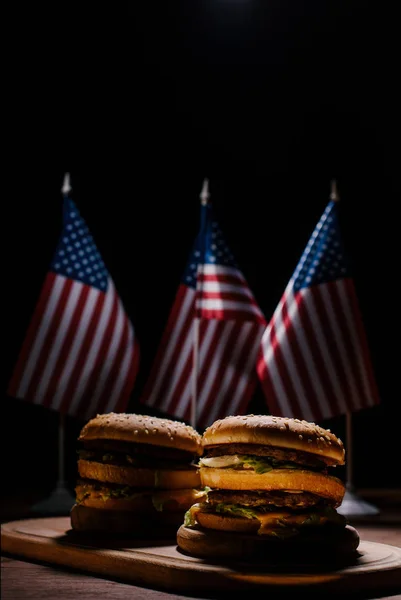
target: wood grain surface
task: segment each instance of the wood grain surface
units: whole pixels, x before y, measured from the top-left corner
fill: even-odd
[[[311,570],[301,565],[287,569],[271,564],[265,567],[254,567],[240,563],[216,564],[184,555],[169,541],[152,541],[97,538],[90,536],[78,536],[70,530],[68,517],[21,520],[3,524],[1,538],[3,553],[50,564],[71,568],[80,573],[87,572],[101,577],[142,586],[188,594],[192,596],[212,595],[225,592],[274,592],[276,596],[300,589],[307,590],[308,596],[317,595],[355,594],[359,597],[371,598],[390,593],[401,592],[401,548],[392,545],[361,541],[355,563],[344,568],[328,567]]]

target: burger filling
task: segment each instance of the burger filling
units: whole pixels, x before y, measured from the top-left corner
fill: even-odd
[[[204,490],[187,489],[179,490],[159,491],[134,488],[129,486],[116,484],[99,482],[91,480],[79,479],[75,488],[76,496],[76,503],[81,504],[90,498],[103,501],[106,508],[108,500],[133,500],[137,498],[149,499],[149,506],[160,512],[164,510],[186,510],[192,503],[201,501],[206,498],[206,494]]]
[[[186,513],[185,522],[187,526],[196,525],[199,513],[210,513],[235,519],[250,520],[251,529],[259,534],[283,537],[295,535],[307,526],[319,526],[327,524],[338,526],[344,526],[347,520],[334,509],[339,504],[337,499],[315,493],[296,489],[241,490],[209,489],[207,501],[193,506]],[[331,458],[293,449],[254,444],[221,444],[206,449],[204,455],[199,461],[199,466],[206,472],[210,469],[237,471],[251,470],[258,474],[262,474],[285,469],[300,471],[309,471],[326,476],[328,467],[335,463]]]
[[[80,459],[108,464],[113,464],[117,466],[130,466],[156,468],[177,469],[186,469],[193,459],[193,455],[181,450],[161,447],[148,444],[140,444],[110,440],[93,440],[85,441],[78,453]]]
[[[197,524],[197,515],[202,512],[210,512],[229,516],[235,519],[248,519],[255,522],[255,529],[259,535],[267,535],[284,538],[297,535],[305,527],[313,527],[325,525],[345,526],[346,522],[345,518],[337,512],[334,508],[330,507],[305,511],[293,512],[287,511],[284,509],[278,511],[276,507],[266,506],[251,507],[235,504],[228,504],[224,503],[213,506],[207,502],[194,505],[185,513],[184,526],[193,526]]]
[[[302,468],[306,466],[311,469],[325,471],[326,467],[332,465],[335,461],[328,457],[324,456],[318,456],[307,452],[285,448],[279,448],[265,445],[251,444],[221,444],[214,447],[208,447],[205,451],[205,455],[200,461],[200,466],[205,466],[219,468],[238,466],[242,468],[254,468],[256,472],[265,472],[273,468]]]

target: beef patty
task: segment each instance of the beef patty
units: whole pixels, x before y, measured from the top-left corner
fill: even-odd
[[[319,496],[309,492],[299,492],[301,493],[274,491],[270,492],[266,491],[248,491],[246,492],[238,491],[214,490],[208,492],[208,503],[213,506],[221,503],[234,504],[238,504],[244,506],[251,506],[256,507],[270,505],[273,507],[286,507],[294,509],[303,509],[311,507],[321,507],[330,504],[330,500],[324,500]]]
[[[180,449],[163,447],[149,444],[142,444],[131,442],[127,442],[116,440],[98,439],[96,440],[85,440],[80,443],[80,448],[88,451],[92,451],[98,453],[123,455],[127,455],[134,458],[155,459],[160,459],[164,461],[173,461],[181,463],[191,463],[194,458],[193,454]]]

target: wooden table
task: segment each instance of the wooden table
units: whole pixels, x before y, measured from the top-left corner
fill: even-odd
[[[103,598],[114,600],[133,598],[148,600],[175,600],[189,598],[185,596],[146,588],[74,572],[70,570],[23,561],[11,556],[2,556],[2,600],[70,600],[74,599],[85,600],[99,600]],[[381,520],[376,523],[361,523],[355,524],[363,540],[388,544],[401,547],[401,524]],[[401,590],[399,595],[391,595],[392,600],[401,597]],[[390,596],[380,596],[384,598],[390,598]]]
[[[1,561],[2,572],[1,579],[1,600],[103,600],[117,600],[131,598],[147,600],[186,600],[188,596],[138,586],[76,572],[70,569],[35,563],[19,559],[18,557],[2,554]],[[381,511],[379,516],[368,519],[364,522],[350,520],[351,525],[356,527],[362,540],[376,542],[401,547],[401,490],[364,490],[359,493],[367,500],[378,506]],[[0,499],[0,514],[2,523],[17,519],[33,517],[28,508],[41,497],[27,493],[10,498],[3,495]],[[398,595],[386,596],[372,596],[378,598],[401,599],[401,590]],[[245,597],[242,591],[241,600]]]

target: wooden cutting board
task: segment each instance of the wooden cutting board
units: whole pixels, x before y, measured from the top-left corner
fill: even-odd
[[[211,593],[246,590],[246,593],[279,593],[306,589],[308,596],[318,594],[358,593],[358,598],[375,596],[401,591],[401,548],[385,544],[361,541],[355,563],[342,568],[326,566],[314,567],[300,564],[289,568],[272,564],[263,567],[234,563],[218,564],[184,555],[171,540],[144,540],[110,539],[78,534],[70,529],[69,517],[57,517],[14,521],[1,525],[1,544],[3,552],[33,560],[71,568],[107,578],[128,582],[153,588],[190,594],[194,596]]]

